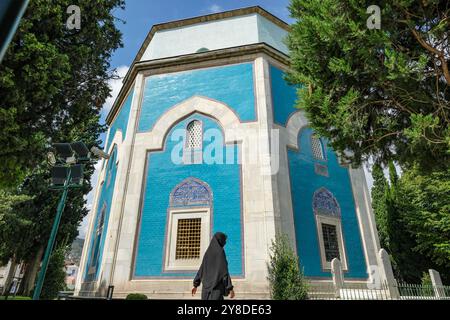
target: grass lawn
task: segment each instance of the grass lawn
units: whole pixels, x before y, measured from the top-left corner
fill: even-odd
[[[31,297],[23,296],[8,296],[8,300],[31,300]],[[0,296],[0,300],[5,300],[5,296]]]

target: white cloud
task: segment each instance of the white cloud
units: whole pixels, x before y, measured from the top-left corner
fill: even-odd
[[[207,11],[211,13],[215,13],[223,11],[223,9],[220,5],[216,4],[212,4],[212,5],[208,7]]]
[[[122,81],[129,69],[129,67],[125,65],[117,67],[117,72],[116,72],[119,77],[119,79],[113,79],[108,82],[108,84],[111,89],[111,97],[110,97],[106,100],[102,110],[102,114],[107,115],[111,109],[121,89],[123,84]]]

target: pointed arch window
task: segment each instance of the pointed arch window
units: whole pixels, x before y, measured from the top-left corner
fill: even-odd
[[[316,224],[318,236],[321,260],[323,270],[331,270],[331,262],[334,258],[338,258],[342,264],[343,270],[347,270],[347,265],[345,251],[344,241],[342,233],[341,214],[341,209],[336,199],[330,191],[324,188],[321,188],[314,193],[312,205],[316,220]]]
[[[203,130],[203,126],[201,121],[197,120],[192,120],[194,121],[189,122],[186,128],[186,137],[184,153],[184,160],[185,164],[197,164],[202,162],[202,152]]]
[[[96,272],[98,267],[100,251],[100,246],[101,238],[103,231],[105,223],[105,218],[107,206],[104,202],[103,205],[100,211],[100,214],[98,218],[97,225],[94,235],[94,242],[92,248],[91,259],[89,264],[88,275],[93,276]]]
[[[109,187],[111,183],[113,168],[114,164],[115,165],[113,160],[108,160],[109,162],[107,167],[106,182],[106,188],[110,188]]]

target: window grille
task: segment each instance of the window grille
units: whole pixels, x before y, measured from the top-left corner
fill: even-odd
[[[316,136],[317,135],[312,135],[311,138],[311,145],[313,157],[318,160],[325,160],[324,153],[323,145],[321,139]]]
[[[195,218],[191,219],[178,219],[175,259],[177,260],[184,259],[196,259],[200,258],[201,234],[201,218]]]
[[[192,149],[201,148],[202,144],[202,125],[200,121],[196,120],[190,122],[187,127],[187,148]]]
[[[100,213],[98,223],[96,230],[93,247],[91,259],[90,266],[88,273],[88,274],[92,274],[95,273],[96,267],[99,261],[100,247],[100,242],[103,231],[105,220],[106,209],[106,205],[103,205],[101,210]]]
[[[337,229],[335,225],[327,224],[322,224],[322,229],[323,241],[325,252],[325,257],[327,262],[331,262],[334,258],[338,258],[340,260],[339,248],[338,241]]]

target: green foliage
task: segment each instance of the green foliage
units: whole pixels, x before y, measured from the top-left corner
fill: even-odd
[[[65,25],[68,16],[65,9],[74,2],[68,0],[38,0],[31,1],[4,58],[0,66],[0,125],[2,132],[0,139],[0,187],[14,187],[27,175],[32,174],[32,169],[45,161],[46,150],[52,142],[63,142],[76,131],[91,131],[94,136],[104,129],[98,123],[100,109],[110,92],[107,81],[115,76],[110,70],[109,61],[114,50],[121,46],[121,34],[115,25],[113,10],[124,5],[124,0],[81,0],[76,3],[81,9],[82,21],[80,30],[68,30]]]
[[[423,272],[431,268],[438,270],[445,280],[450,273],[450,199],[448,195],[450,188],[450,170],[428,172],[424,174],[416,167],[404,170],[402,176],[398,177],[392,161],[389,165],[389,180],[386,179],[380,166],[375,166],[373,170],[374,185],[372,191],[372,202],[381,244],[391,255],[397,279],[413,283],[420,283]]]
[[[389,248],[389,236],[387,224],[387,194],[389,189],[389,185],[384,175],[381,165],[375,164],[372,169],[373,184],[372,191],[372,205],[374,213],[379,236],[380,242],[382,248]]]
[[[393,162],[389,162],[389,180],[386,179],[380,166],[375,166],[373,171],[374,183],[372,191],[372,202],[381,244],[390,254],[397,279],[411,283],[419,283],[423,271],[427,269],[428,260],[424,256],[413,251],[416,242],[414,236],[409,230],[404,218],[407,213],[401,205],[399,183],[399,179]]]
[[[434,291],[432,285],[431,277],[430,277],[429,273],[425,272],[423,272],[421,280],[422,290],[422,295],[425,296],[434,296]]]
[[[0,265],[5,265],[13,257],[17,257],[20,253],[17,243],[19,243],[24,233],[31,225],[31,220],[21,216],[18,212],[13,209],[15,205],[31,200],[30,196],[24,195],[15,195],[0,189]]]
[[[148,300],[148,298],[145,294],[133,293],[132,294],[128,294],[126,297],[126,300]]]
[[[270,261],[268,264],[268,278],[270,285],[272,299],[277,300],[303,300],[307,299],[307,286],[301,270],[300,271],[299,261],[297,256],[292,249],[289,244],[287,237],[283,236],[276,238],[272,243]]]
[[[26,296],[8,296],[8,299],[7,300],[30,300],[33,298]],[[0,300],[6,300],[6,298],[5,296],[0,296]]]
[[[425,272],[423,272],[421,280],[421,284],[425,286],[431,286],[432,284],[431,278],[429,273]]]
[[[450,169],[444,170],[436,170],[430,173],[424,174],[416,167],[403,173],[401,180],[401,201],[405,215],[405,221],[411,233],[415,235],[416,243],[413,251],[423,254],[441,268],[441,273],[446,274],[450,274],[450,198],[449,194],[450,186]]]
[[[378,162],[387,164],[390,159],[409,166],[415,161],[424,169],[448,167],[450,163],[450,108],[450,75],[448,71],[450,55],[448,44],[450,8],[445,0],[417,1],[384,0],[377,3],[381,9],[381,29],[368,30],[366,23],[370,15],[365,12],[369,4],[364,0],[291,0],[290,8],[291,16],[298,21],[291,28],[287,41],[290,51],[292,69],[288,78],[292,83],[305,85],[303,89],[299,90],[298,108],[305,110],[312,126],[318,134],[328,138],[334,150],[357,165],[371,157]]]
[[[50,172],[45,158],[47,148],[54,142],[84,141],[89,148],[100,144],[99,137],[105,127],[99,124],[100,111],[110,92],[108,81],[116,75],[111,71],[109,61],[113,52],[122,45],[120,32],[115,25],[114,9],[123,7],[124,0],[81,0],[76,3],[81,9],[81,30],[68,30],[65,25],[68,15],[65,10],[73,3],[69,0],[38,0],[31,1],[14,38],[0,66],[0,124],[2,128],[0,158],[0,189],[11,196],[20,197],[20,201],[9,202],[8,214],[0,213],[0,260],[6,261],[14,256],[19,261],[23,261],[28,265],[33,265],[36,259],[38,264],[40,257],[35,255],[37,250],[46,246],[56,212],[61,193],[57,191],[49,191]],[[70,190],[58,232],[57,243],[71,243],[78,234],[78,226],[87,213],[85,196],[91,191],[90,178],[94,170],[93,164],[87,164],[84,171],[84,186],[80,189]],[[4,201],[4,196],[0,193],[0,202]]]
[[[40,298],[46,300],[51,300],[57,298],[58,292],[64,290],[66,286],[64,282],[66,275],[64,268],[65,255],[68,248],[62,247],[54,250],[51,256],[48,267],[44,283],[42,289]]]

